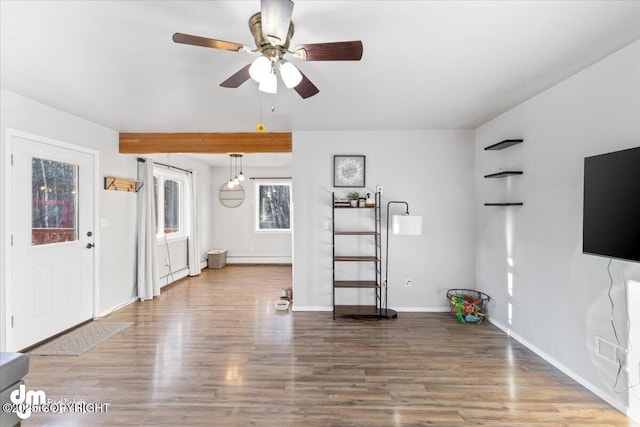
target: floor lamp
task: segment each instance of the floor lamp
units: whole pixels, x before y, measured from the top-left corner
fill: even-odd
[[[389,254],[389,247],[390,233],[389,235],[390,207],[393,204],[402,204],[406,207],[404,215],[393,215],[392,228],[392,234],[401,235],[422,235],[422,216],[409,215],[409,206],[407,202],[401,201],[390,201],[387,203],[386,218],[386,242],[385,265],[385,279],[384,283],[385,289],[385,299],[384,308],[381,308],[381,316],[389,319],[397,317],[397,311],[387,308],[388,296],[388,276]]]

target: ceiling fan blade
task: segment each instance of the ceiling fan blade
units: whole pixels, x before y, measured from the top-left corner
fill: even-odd
[[[306,44],[298,45],[293,51],[293,55],[300,59],[308,61],[357,61],[361,59],[363,52],[363,48],[362,41],[356,41],[334,42],[326,43]]]
[[[250,48],[240,44],[221,40],[213,39],[192,35],[180,33],[175,33],[173,36],[173,41],[177,43],[206,47],[232,51],[242,51],[246,50],[250,52]]]
[[[319,93],[319,89],[301,72],[302,76],[302,80],[298,85],[294,87],[294,90],[304,99],[308,98],[315,95],[315,94]]]
[[[249,69],[252,64],[247,64],[247,65],[231,76],[226,80],[220,84],[221,87],[232,88],[237,88],[250,78]]]
[[[286,43],[290,25],[294,4],[292,0],[261,0],[261,19],[262,31],[264,38],[274,45],[278,45],[282,46]]]

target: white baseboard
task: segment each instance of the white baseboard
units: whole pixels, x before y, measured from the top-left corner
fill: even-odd
[[[138,299],[139,298],[135,297],[119,305],[114,306],[108,309],[102,311],[94,316],[93,318],[96,319],[102,318],[107,316],[116,311],[121,309],[138,300]]]
[[[292,306],[292,311],[307,312],[332,312],[333,310],[332,306],[302,306],[296,305],[295,302]]]
[[[584,378],[537,347],[521,337],[499,322],[489,316],[488,320],[510,337],[513,338],[532,351],[559,370],[602,399],[616,409],[623,413],[636,422],[640,422],[640,411],[632,409],[613,398],[609,393]]]
[[[390,307],[388,308],[393,308],[395,311],[400,312],[448,312],[450,311],[449,307]]]
[[[230,264],[291,264],[293,259],[289,256],[254,256],[256,257],[248,256],[244,256],[242,257],[227,257],[227,263]]]
[[[189,272],[189,268],[184,268],[180,270],[173,273],[173,276],[171,275],[160,277],[159,279],[161,283],[161,289],[165,286],[173,283],[183,278],[188,276]],[[138,300],[137,296],[130,299],[130,300],[123,303],[101,311],[101,312],[96,314],[93,318],[96,319],[105,317],[116,311],[121,309],[134,302]],[[167,276],[169,279],[173,278],[173,281],[167,282]],[[206,267],[206,261],[205,264]]]
[[[188,267],[177,271],[172,274],[169,274],[165,276],[161,276],[159,279],[161,284],[161,289],[165,286],[166,286],[175,282],[183,278],[188,276],[189,271]],[[169,281],[166,280],[169,279]]]
[[[208,267],[208,263],[207,260],[205,260],[200,262],[200,268],[203,269],[207,268]]]
[[[446,307],[393,307],[394,310],[398,312],[407,312],[405,313],[414,312],[448,312],[450,308]],[[318,311],[329,312],[333,311],[332,306],[298,306],[294,304],[292,307],[292,311],[309,311],[307,312]]]

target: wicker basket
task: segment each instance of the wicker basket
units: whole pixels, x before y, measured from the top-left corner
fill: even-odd
[[[449,289],[446,294],[450,306],[450,310],[453,316],[457,318],[462,323],[481,323],[487,315],[487,307],[490,300],[490,296],[480,291],[465,289]]]

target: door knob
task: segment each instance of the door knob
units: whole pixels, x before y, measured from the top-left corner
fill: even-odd
[[[88,249],[90,249],[94,247],[95,245],[92,243],[88,243],[86,247]]]
[[[90,231],[88,231],[87,234],[88,237],[90,237],[94,234]]]

